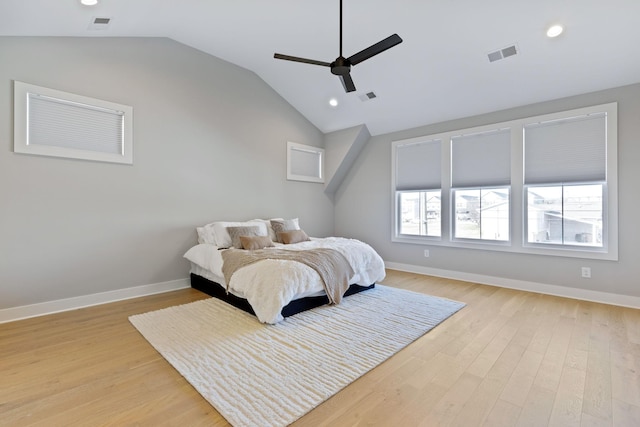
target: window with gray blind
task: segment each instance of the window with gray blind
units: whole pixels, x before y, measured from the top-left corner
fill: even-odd
[[[394,148],[395,196],[396,203],[395,207],[396,217],[395,226],[396,234],[403,236],[420,236],[439,239],[441,235],[441,198],[442,158],[442,141],[438,139],[428,140],[407,141],[396,144]]]
[[[584,115],[528,124],[524,128],[524,182],[526,190],[525,233],[526,244],[565,247],[569,246],[598,249],[606,247],[609,232],[603,218],[606,212],[607,164],[607,115],[604,111]]]
[[[15,119],[14,152],[21,153],[130,164],[132,163],[132,108],[128,106],[28,84],[16,81],[14,85],[15,91],[14,105]]]
[[[610,103],[458,130],[392,142],[393,242],[401,242],[593,259],[616,260],[618,256],[617,191],[617,103]],[[439,214],[438,223],[440,234],[433,231],[437,207]]]
[[[451,172],[452,198],[455,208],[455,216],[453,220],[453,237],[457,239],[475,239],[500,242],[510,241],[510,216],[511,150],[511,130],[507,128],[451,137]]]

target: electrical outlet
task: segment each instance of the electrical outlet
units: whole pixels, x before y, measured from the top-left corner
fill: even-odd
[[[582,278],[591,278],[591,268],[589,267],[583,267],[582,266],[581,271]]]
[[[424,252],[424,257],[429,257],[430,255],[430,253],[428,249],[425,249]]]

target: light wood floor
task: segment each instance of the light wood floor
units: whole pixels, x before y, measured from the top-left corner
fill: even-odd
[[[446,425],[473,426],[640,426],[640,310],[628,309],[388,270],[385,284],[466,302],[467,307],[296,422],[295,426],[437,426]],[[225,426],[229,424],[129,325],[128,316],[205,298],[205,294],[188,289],[0,325],[0,426],[68,426],[125,425]]]

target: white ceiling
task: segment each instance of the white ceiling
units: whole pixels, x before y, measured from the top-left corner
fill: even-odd
[[[339,80],[328,68],[273,59],[274,52],[331,62],[339,55],[339,0],[103,0],[95,7],[81,6],[78,0],[0,0],[0,35],[19,36],[139,36],[168,37],[253,71],[322,131],[329,132],[365,123],[374,135],[632,83],[640,82],[640,56],[636,51],[640,36],[640,0],[344,0],[343,54],[346,58],[396,32],[404,39],[403,43],[352,68],[351,74],[358,91],[346,94]],[[490,63],[486,54],[514,44],[520,49],[518,55]],[[555,40],[545,37],[546,26],[557,22],[565,25],[565,32]],[[88,30],[93,17],[109,17],[113,20],[106,30]],[[359,96],[372,90],[378,98],[363,103]],[[340,103],[337,108],[329,107],[328,100],[334,96]]]

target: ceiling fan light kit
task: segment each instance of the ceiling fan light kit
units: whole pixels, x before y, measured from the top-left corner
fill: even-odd
[[[339,56],[331,63],[327,62],[275,53],[273,58],[321,66],[330,67],[331,73],[339,77],[346,92],[352,92],[356,90],[355,85],[350,75],[351,67],[360,63],[401,43],[403,41],[396,33],[375,44],[347,58],[342,55],[342,0],[340,0],[340,26],[339,49]]]

